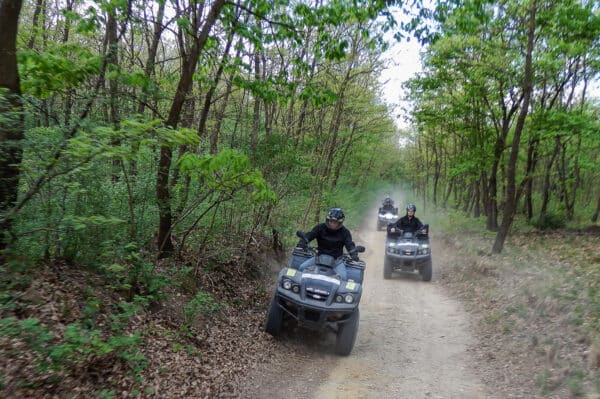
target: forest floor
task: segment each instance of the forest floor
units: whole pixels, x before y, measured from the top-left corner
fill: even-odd
[[[139,348],[145,359],[137,370],[116,354],[93,351],[71,359],[73,363],[58,370],[40,369],[40,350],[31,350],[31,339],[0,334],[0,397],[7,398],[416,398],[496,399],[513,398],[600,399],[600,348],[597,334],[600,286],[598,245],[600,237],[597,229],[512,237],[501,255],[489,256],[490,236],[468,231],[460,236],[443,235],[433,229],[431,236],[435,272],[432,282],[421,282],[418,275],[398,274],[388,281],[382,277],[384,231],[376,231],[374,211],[354,234],[354,240],[368,248],[362,257],[367,264],[358,337],[353,352],[346,358],[333,354],[333,336],[297,330],[275,339],[263,332],[264,319],[276,273],[284,259],[262,254],[239,264],[191,273],[198,261],[189,259],[177,268],[187,274],[161,304],[129,318],[127,332],[140,334]],[[102,299],[95,307],[108,310],[115,296],[97,278],[62,264],[54,264],[38,272],[2,316],[35,317],[57,335],[89,313],[90,288]],[[194,313],[193,327],[182,331],[191,298],[186,283],[228,305],[212,311],[205,300],[202,314]],[[94,324],[99,328],[108,326],[109,317],[98,312]],[[248,267],[248,262],[261,267]]]

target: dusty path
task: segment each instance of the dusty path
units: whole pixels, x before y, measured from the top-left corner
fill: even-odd
[[[385,232],[375,230],[376,215],[374,210],[365,220],[360,231],[354,233],[355,242],[368,248],[362,256],[367,264],[363,295],[360,306],[361,314],[358,336],[353,352],[347,357],[336,356],[332,351],[334,336],[314,337],[302,331],[296,331],[276,342],[285,354],[282,359],[276,359],[263,370],[256,370],[239,397],[250,398],[313,398],[320,399],[365,398],[450,399],[495,398],[477,376],[476,366],[469,351],[476,343],[469,331],[469,320],[460,303],[450,298],[436,281],[436,268],[443,267],[443,256],[433,237],[434,273],[431,283],[422,282],[417,274],[395,274],[391,280],[384,280],[382,268],[384,252]]]

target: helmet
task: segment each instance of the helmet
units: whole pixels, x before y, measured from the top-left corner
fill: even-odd
[[[411,211],[416,212],[416,206],[414,204],[410,203],[406,206],[406,211]]]
[[[340,208],[331,208],[328,213],[326,217],[326,222],[328,225],[328,222],[333,221],[339,222],[339,226],[337,228],[341,227],[344,221],[345,217],[343,210]]]

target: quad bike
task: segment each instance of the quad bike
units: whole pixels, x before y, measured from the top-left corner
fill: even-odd
[[[348,276],[347,280],[342,280],[334,270],[337,259],[329,255],[319,254],[317,249],[307,245],[306,249],[296,247],[293,251],[288,265],[280,271],[269,308],[265,327],[265,331],[274,336],[280,336],[288,321],[295,321],[301,327],[318,331],[330,329],[336,333],[335,352],[340,355],[349,355],[353,348],[357,335],[359,324],[359,304],[362,293],[362,284],[365,266],[365,262],[352,260],[349,254],[344,254],[341,259],[345,262]],[[297,269],[303,262],[313,256],[317,258],[315,266],[307,268],[302,272]],[[365,252],[364,246],[357,246],[352,252]],[[297,235],[307,241],[304,233],[298,231]]]
[[[390,233],[388,232],[385,245],[385,254],[383,274],[385,279],[390,279],[394,271],[407,271],[412,272],[417,271],[421,276],[423,281],[430,281],[432,277],[432,261],[430,244],[428,232],[430,228],[426,223],[423,228],[415,232],[401,230],[397,233]]]
[[[398,212],[398,208],[386,208],[380,207],[378,211],[377,230],[381,230],[383,228],[387,228],[388,224],[395,222],[399,217]]]

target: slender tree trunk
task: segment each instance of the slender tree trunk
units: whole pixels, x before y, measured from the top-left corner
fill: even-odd
[[[334,190],[337,185],[342,168],[345,163],[344,161],[352,146],[353,141],[353,137],[356,131],[356,123],[352,124],[352,129],[349,137],[346,144],[343,148],[343,151],[336,164],[333,177],[331,189]]]
[[[36,3],[32,20],[31,29],[31,35],[27,46],[29,49],[33,49],[35,45],[35,41],[37,34],[44,28],[39,26],[39,19],[40,15],[45,8],[45,4],[44,0],[36,0]]]
[[[475,194],[473,212],[473,217],[478,218],[481,216],[481,185],[479,180],[478,180],[474,183],[475,187],[474,186]]]
[[[24,131],[20,82],[17,65],[16,44],[19,16],[22,5],[22,0],[0,0],[0,115],[3,115],[0,119],[0,264],[4,258],[4,252],[12,241],[8,235],[12,225],[12,219],[5,213],[13,206],[17,199],[19,182],[19,169],[22,159],[22,141],[24,137]]]
[[[574,152],[573,161],[569,162],[567,143],[568,141],[563,142],[561,154],[561,160],[559,169],[561,189],[561,194],[567,215],[570,220],[574,215],[574,207],[577,191],[580,183],[580,179],[578,155],[580,151],[581,141],[581,136],[577,135],[577,147]],[[568,171],[570,162],[572,171]]]
[[[555,160],[560,150],[561,144],[561,139],[559,135],[555,135],[555,143],[552,155],[551,155],[550,159],[546,165],[544,180],[542,191],[542,197],[540,209],[540,216],[543,217],[547,212],[547,208],[549,203],[551,187],[551,173],[553,166]]]
[[[447,204],[452,193],[454,188],[455,179],[457,178],[453,177],[452,177],[449,182],[446,192],[443,199],[443,207],[446,208],[447,206]]]
[[[600,193],[598,196],[597,202],[596,209],[591,219],[592,222],[595,223],[599,220],[600,214]]]
[[[214,25],[221,10],[225,4],[226,0],[216,0],[213,4],[201,31],[198,37],[194,37],[194,42],[190,53],[183,61],[183,66],[181,75],[168,117],[165,123],[172,128],[176,128],[179,121],[182,108],[193,81],[192,78],[197,65],[198,59],[200,52],[204,47],[207,41],[209,32]],[[159,214],[158,249],[160,258],[170,256],[173,252],[174,247],[171,236],[172,223],[171,196],[169,188],[169,176],[172,159],[172,149],[167,145],[161,146],[156,185]]]
[[[259,96],[255,94],[253,94],[254,107],[253,112],[253,120],[251,134],[251,145],[250,145],[252,154],[255,154],[257,150],[260,120],[260,104],[261,102]],[[255,46],[254,53],[255,82],[259,82],[261,79],[261,60],[258,46]]]
[[[73,111],[73,104],[74,102],[73,98],[75,91],[73,88],[69,87],[66,91],[64,101],[64,113],[63,117],[65,126],[66,125],[70,124]],[[62,42],[63,44],[68,43],[70,32],[71,24],[70,19],[66,18],[63,33]],[[74,0],[67,0],[66,6],[66,10],[67,14],[73,10]],[[103,79],[104,70],[103,70],[101,79]]]
[[[538,154],[537,147],[539,142],[538,138],[530,141],[528,152],[527,171],[527,178],[525,190],[525,202],[527,219],[530,220],[532,219],[534,214],[533,205],[533,189],[534,175],[538,160]]]
[[[156,59],[158,48],[162,34],[163,29],[162,22],[164,17],[164,13],[166,1],[158,1],[158,12],[153,27],[153,35],[148,47],[148,54],[144,69],[145,78],[151,78],[154,74]],[[144,112],[149,96],[146,89],[143,89],[141,100],[138,105],[137,113],[141,114]]]
[[[229,52],[233,41],[233,35],[228,35],[228,37],[219,66],[215,75],[214,82],[210,84],[210,86],[205,98],[199,121],[197,130],[200,137],[204,136],[206,132],[206,124],[211,106],[218,83],[220,81],[223,74],[225,65],[229,56]],[[217,141],[215,140],[214,147],[213,149],[212,135],[211,138],[211,154],[217,154]],[[218,137],[218,132],[216,136]]]
[[[119,69],[118,46],[118,35],[117,12],[115,8],[111,7],[108,12],[105,41],[107,49],[107,61],[109,70],[114,71]],[[109,107],[109,119],[114,129],[116,130],[120,129],[119,101],[118,94],[118,77],[113,76],[108,79]],[[118,172],[122,170],[119,158],[113,159],[113,173],[112,180],[116,182],[118,179]],[[120,140],[117,139],[111,143],[115,146],[120,146]]]

